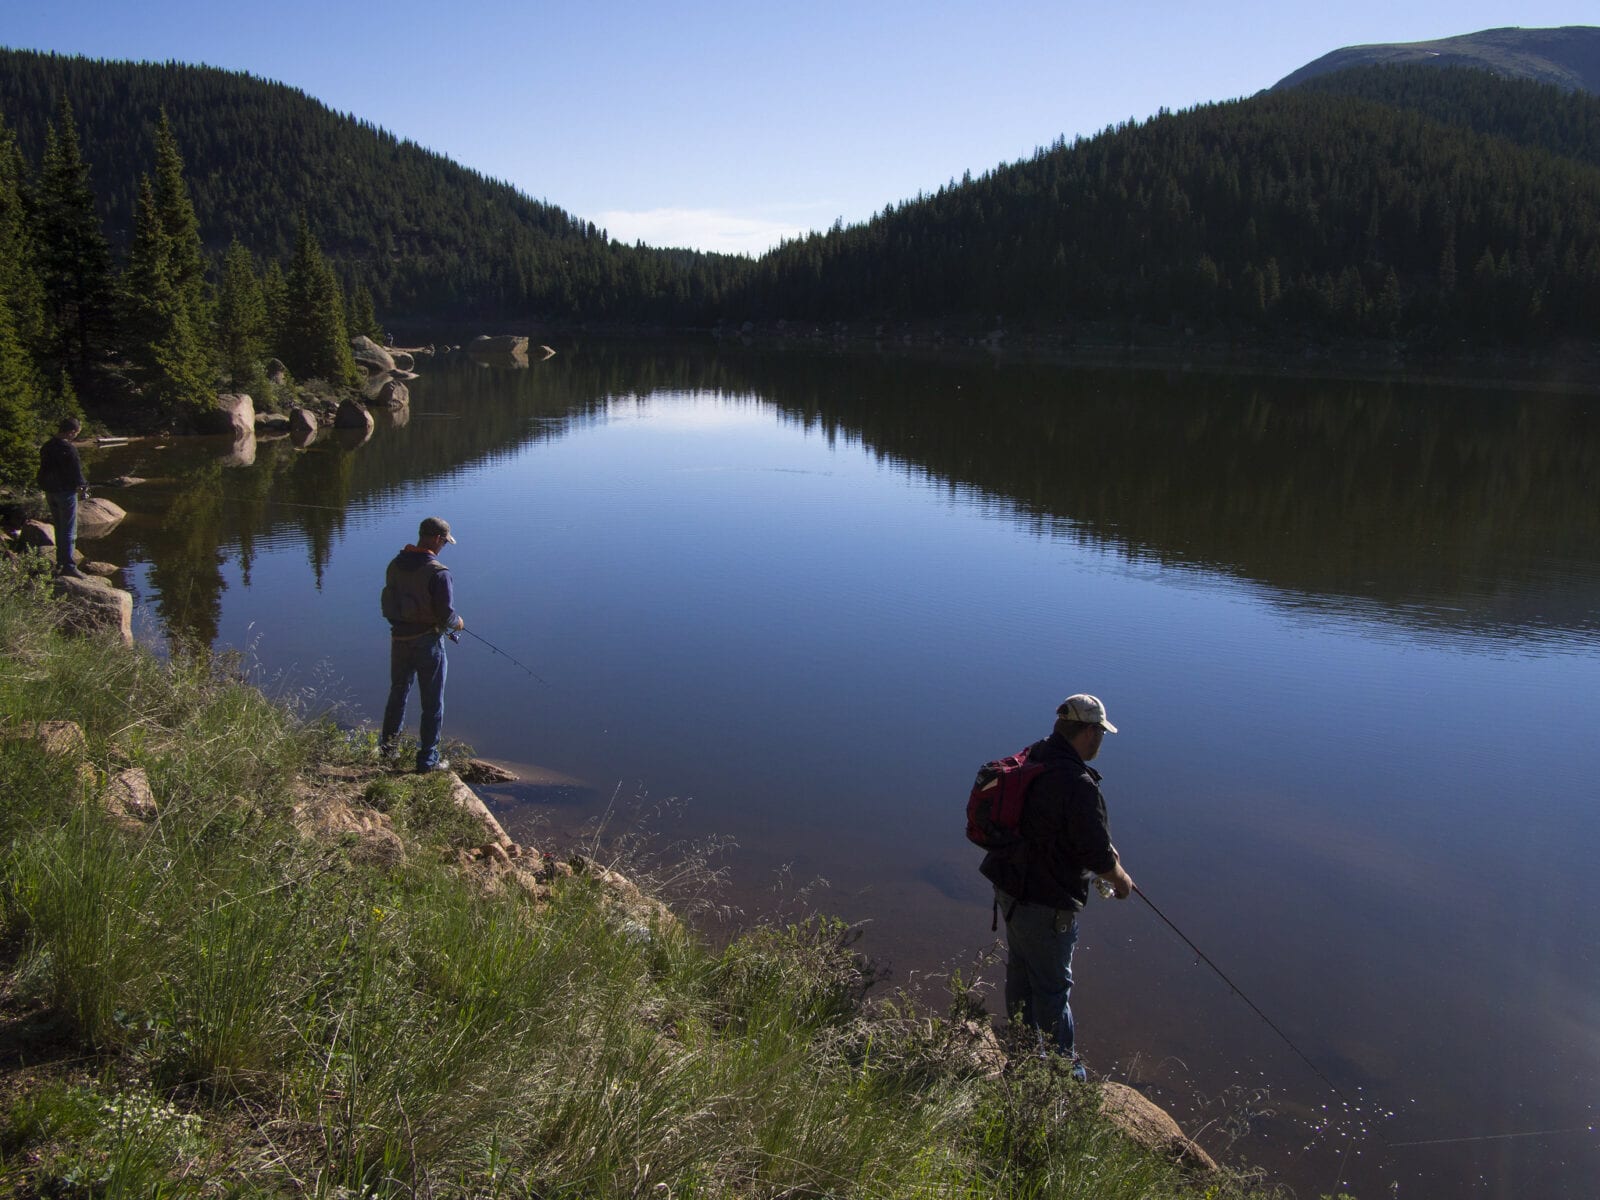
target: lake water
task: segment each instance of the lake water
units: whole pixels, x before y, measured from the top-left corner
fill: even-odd
[[[731,837],[725,902],[750,913],[824,911],[866,924],[863,948],[935,1004],[950,972],[997,982],[989,898],[962,832],[965,794],[977,765],[1046,734],[1057,701],[1076,690],[1101,695],[1119,729],[1097,761],[1124,862],[1146,893],[1354,1105],[1354,1111],[1141,902],[1090,902],[1072,997],[1090,1067],[1151,1093],[1212,1148],[1263,1167],[1308,1197],[1346,1187],[1365,1196],[1595,1196],[1600,1178],[1600,922],[1595,867],[1600,855],[1600,401],[1571,394],[853,357],[698,350],[635,351],[573,344],[531,369],[425,366],[405,424],[384,419],[366,444],[262,442],[246,466],[212,442],[133,446],[89,458],[91,478],[133,473],[151,482],[109,494],[130,516],[88,555],[127,564],[139,635],[248,648],[265,679],[375,722],[386,690],[386,633],[377,605],[384,565],[430,513],[448,517],[460,542],[446,551],[468,626],[539,677],[469,638],[451,652],[445,731],[534,781],[491,796],[516,836],[567,845],[605,813],[609,836],[643,825],[665,842]]]

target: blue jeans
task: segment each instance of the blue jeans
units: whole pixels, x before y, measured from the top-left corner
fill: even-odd
[[[54,492],[46,494],[51,513],[56,545],[56,565],[59,570],[64,570],[73,566],[73,554],[76,528],[78,493],[74,491]]]
[[[1073,981],[1071,966],[1078,935],[1077,914],[1034,904],[1016,902],[1007,893],[996,891],[1001,913],[1005,915],[1008,950],[1005,990],[1006,1014],[1052,1038],[1057,1051],[1070,1058],[1074,1052],[1074,1023],[1068,999]]]
[[[415,678],[419,686],[421,717],[416,767],[418,771],[428,770],[438,763],[443,713],[443,698],[447,672],[447,661],[440,633],[429,633],[413,639],[391,639],[391,686],[385,709],[379,744],[385,749],[392,746],[404,721],[411,681]]]

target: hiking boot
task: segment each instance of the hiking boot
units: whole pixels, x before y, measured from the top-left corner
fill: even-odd
[[[421,774],[426,774],[451,770],[451,765],[448,759],[441,758],[432,764],[418,767],[416,773]]]

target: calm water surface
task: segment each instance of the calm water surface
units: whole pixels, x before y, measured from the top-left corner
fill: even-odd
[[[1158,1097],[1214,1148],[1264,1167],[1306,1196],[1348,1187],[1366,1196],[1594,1196],[1600,1174],[1600,922],[1593,865],[1600,860],[1600,493],[1600,402],[1567,395],[1010,366],[701,353],[628,354],[575,344],[527,371],[441,366],[415,382],[409,421],[383,422],[366,444],[262,442],[248,464],[205,442],[107,451],[88,463],[92,477],[141,474],[149,484],[113,494],[130,517],[89,555],[128,564],[142,638],[191,637],[252,652],[265,678],[375,721],[386,689],[386,632],[376,604],[384,564],[430,512],[450,518],[460,543],[447,551],[468,626],[536,671],[539,682],[470,639],[451,651],[445,732],[539,781],[494,794],[507,823],[525,840],[571,840],[608,810],[614,832],[642,821],[666,840],[732,837],[730,901],[750,912],[819,908],[866,924],[865,948],[935,1003],[950,971],[995,982],[989,900],[962,832],[964,795],[977,764],[1043,736],[1063,695],[1096,692],[1122,730],[1100,756],[1115,837],[1138,883],[1346,1095],[1353,1113],[1140,902],[1090,905],[1073,1001],[1090,1065]]]

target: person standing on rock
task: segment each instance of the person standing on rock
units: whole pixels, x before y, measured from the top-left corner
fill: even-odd
[[[991,851],[979,869],[995,885],[997,906],[1005,918],[1008,953],[1005,987],[1006,1014],[1034,1030],[1070,1062],[1073,1076],[1082,1081],[1088,1074],[1075,1048],[1075,1028],[1068,998],[1073,983],[1072,960],[1078,937],[1078,915],[1087,901],[1090,876],[1098,876],[1118,899],[1127,899],[1134,887],[1110,838],[1105,803],[1098,786],[1102,776],[1087,764],[1097,756],[1106,734],[1117,732],[1099,698],[1075,693],[1058,706],[1052,735],[1028,747],[1027,764],[1046,767],[1027,787],[1019,826],[1026,853],[1021,857]]]
[[[81,429],[81,423],[73,416],[61,420],[57,434],[41,447],[37,483],[47,498],[52,518],[56,548],[56,570],[59,575],[82,578],[82,573],[74,563],[74,545],[76,533],[78,500],[88,496],[87,484],[74,442]]]
[[[443,638],[464,629],[464,619],[454,610],[451,574],[438,557],[445,545],[455,543],[448,522],[436,516],[421,521],[416,543],[403,548],[388,565],[381,600],[382,614],[391,624],[391,685],[384,713],[379,742],[380,753],[389,758],[397,753],[396,741],[405,716],[408,695],[413,679],[418,682],[421,707],[419,743],[415,766],[418,773],[448,769],[450,763],[439,756],[447,666]]]

